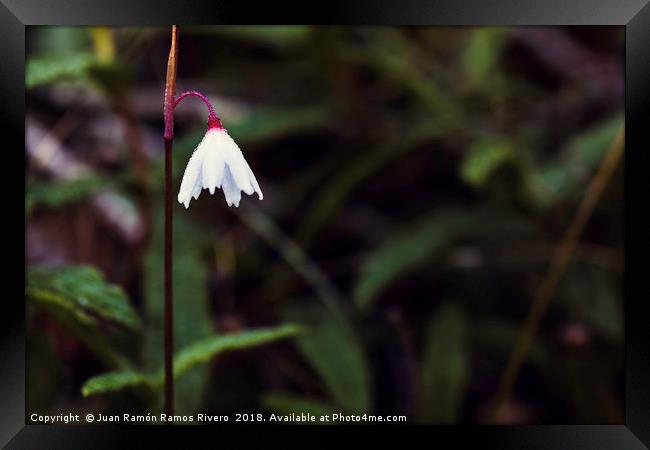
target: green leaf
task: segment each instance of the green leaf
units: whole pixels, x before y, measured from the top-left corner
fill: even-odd
[[[174,367],[174,379],[180,381],[195,368],[205,364],[220,354],[230,351],[248,349],[297,335],[300,331],[300,327],[292,324],[285,324],[274,327],[264,328],[223,335],[215,335],[193,343],[175,354],[173,363]],[[87,396],[119,391],[127,388],[144,387],[161,392],[164,380],[164,373],[161,368],[156,371],[140,372],[131,370],[111,372],[92,377],[85,382],[82,388],[83,395]]]
[[[120,371],[118,372],[109,372],[91,378],[86,381],[82,387],[82,395],[85,397],[123,390],[129,388],[140,387],[153,388],[155,380],[152,376],[140,372],[128,371]]]
[[[294,307],[286,310],[285,314],[288,319],[305,325],[305,332],[296,339],[296,344],[303,355],[321,377],[337,406],[354,413],[368,412],[371,407],[370,393],[371,389],[367,358],[362,348],[354,329],[336,315],[325,309],[320,305]]]
[[[611,145],[616,135],[623,126],[623,118],[618,115],[594,126],[571,139],[561,150],[559,155],[553,162],[548,164],[532,178],[532,190],[541,205],[547,207],[551,206],[560,201],[581,191]]]
[[[103,188],[107,186],[107,181],[103,177],[95,176],[86,176],[86,177],[63,181],[51,182],[32,182],[27,184],[26,201],[26,212],[28,216],[34,208],[42,206],[54,208],[82,201]]]
[[[292,413],[298,414],[302,413],[315,415],[317,418],[323,415],[337,413],[340,409],[323,401],[300,396],[276,392],[266,392],[261,399],[262,405],[268,410],[284,415],[288,415]]]
[[[382,289],[403,273],[427,260],[437,250],[445,246],[448,241],[448,229],[434,220],[430,220],[416,228],[384,242],[379,249],[368,257],[364,263],[361,275],[354,288],[354,298],[357,305],[362,309],[366,309],[370,307],[372,301]]]
[[[453,244],[456,240],[479,237],[488,239],[501,238],[511,239],[514,234],[525,234],[530,232],[530,226],[524,220],[500,212],[480,211],[449,211],[432,215],[413,226],[407,226],[394,233],[394,237],[382,242],[380,246],[369,254],[363,263],[361,272],[354,288],[354,300],[359,308],[367,310],[372,306],[382,291],[406,273],[429,262],[436,255]]]
[[[469,363],[466,345],[466,320],[457,305],[447,304],[440,309],[433,319],[429,328],[425,351],[422,366],[422,406],[421,419],[427,423],[457,423],[468,381]]]
[[[192,367],[204,364],[217,355],[227,351],[246,349],[289,337],[297,335],[300,331],[300,327],[292,324],[287,324],[271,328],[265,328],[224,335],[212,336],[194,343],[180,351],[174,358],[174,374],[176,378],[189,371]]]
[[[112,323],[118,324],[133,330],[137,330],[142,326],[139,318],[131,306],[127,297],[123,290],[118,286],[107,283],[100,272],[89,266],[64,266],[62,267],[30,267],[27,274],[26,293],[27,299],[37,303],[52,304],[69,312],[83,323],[93,323],[98,319],[102,319]]]
[[[86,79],[88,76],[88,69],[97,63],[95,55],[84,53],[74,53],[66,56],[58,55],[32,57],[27,60],[26,71],[26,87],[29,89],[41,85],[64,80],[71,80]]]
[[[477,187],[483,186],[489,179],[491,175],[503,165],[513,160],[515,155],[513,149],[507,142],[491,141],[481,141],[471,147],[470,151],[464,159],[460,170],[461,178],[470,185]]]
[[[495,77],[501,76],[502,72],[498,68],[499,59],[501,55],[509,33],[508,29],[485,27],[481,27],[472,32],[470,36],[467,44],[461,55],[461,65],[465,78],[470,86],[474,87],[484,85],[493,81]]]
[[[73,53],[69,55],[51,55],[28,58],[26,70],[26,87],[29,89],[48,84],[64,81],[81,81],[100,88],[107,93],[119,96],[126,93],[133,80],[132,68],[127,64],[119,60],[102,61],[96,55],[87,53]]]

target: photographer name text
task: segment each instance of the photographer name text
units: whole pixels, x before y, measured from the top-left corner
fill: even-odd
[[[233,415],[214,415],[201,413],[186,415],[148,414],[132,414],[126,413],[118,415],[112,415],[99,413],[77,414],[72,413],[53,415],[43,415],[34,413],[29,416],[32,423],[49,424],[98,423],[224,423],[232,422],[247,423],[259,423],[263,422],[270,423],[377,423],[406,422],[407,418],[403,415],[382,415],[334,413],[328,414],[294,413],[289,414],[237,413]]]

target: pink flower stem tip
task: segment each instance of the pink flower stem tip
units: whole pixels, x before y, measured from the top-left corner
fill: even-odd
[[[206,106],[209,112],[208,123],[208,128],[210,129],[215,128],[219,129],[223,128],[220,119],[216,115],[213,106],[210,101],[205,95],[200,92],[196,91],[188,91],[181,94],[176,97],[173,104],[174,108],[185,98],[191,96],[195,96],[202,100]]]

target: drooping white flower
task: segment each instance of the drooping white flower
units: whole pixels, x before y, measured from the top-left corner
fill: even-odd
[[[177,200],[187,208],[192,198],[197,199],[203,189],[208,189],[212,195],[217,187],[222,189],[228,206],[239,206],[242,191],[249,195],[257,192],[259,200],[263,200],[263,194],[255,177],[238,146],[222,126],[218,119],[210,121],[208,130],[190,158],[184,173]]]

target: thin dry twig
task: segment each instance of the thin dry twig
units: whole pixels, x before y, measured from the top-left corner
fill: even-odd
[[[511,395],[514,385],[527,356],[531,345],[552,299],[557,286],[578,244],[578,240],[590,218],[624,152],[624,129],[620,130],[588,187],[580,206],[556,251],[546,276],[536,293],[529,310],[528,315],[509,358],[507,365],[500,382],[494,402],[493,421],[498,422],[502,419],[505,405]]]

